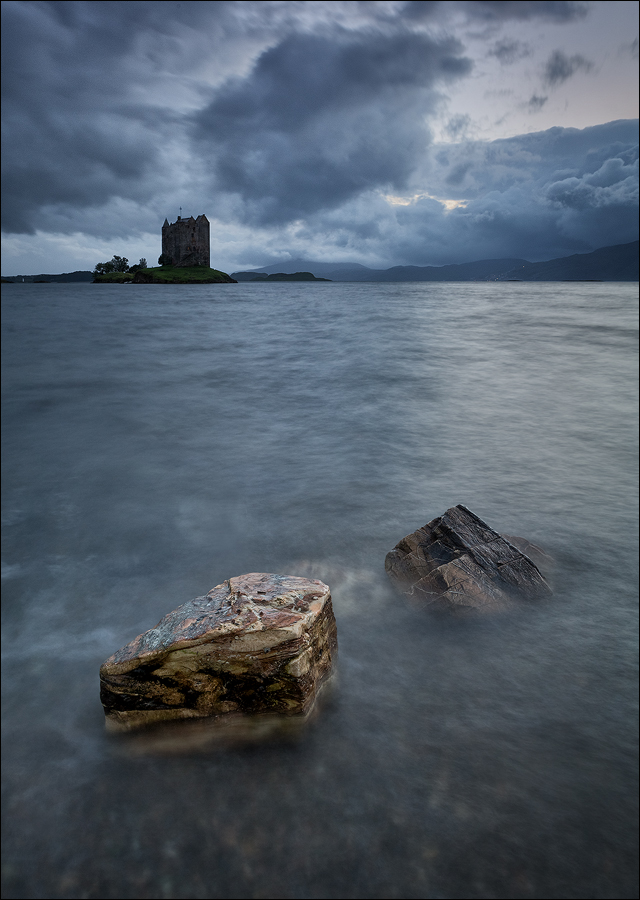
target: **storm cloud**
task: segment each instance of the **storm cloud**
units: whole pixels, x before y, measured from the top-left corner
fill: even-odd
[[[438,256],[444,263],[447,245],[454,241],[460,262],[472,252],[472,246],[483,251],[476,258],[508,255],[543,259],[637,239],[638,183],[638,121],[621,121],[582,130],[557,128],[489,143],[473,142],[451,146],[436,152],[431,172],[431,185],[434,194],[464,198],[464,203],[440,214],[430,206],[403,211],[412,218],[413,227],[428,236],[434,256],[436,243],[440,248]],[[420,254],[420,245],[409,241],[403,248],[404,256]]]
[[[538,112],[546,104],[548,100],[548,96],[544,96],[533,94],[529,99],[527,103],[528,109],[532,112]]]
[[[588,11],[587,5],[579,2],[554,2],[554,0],[469,0],[461,5],[472,18],[490,22],[510,20],[524,20],[539,19],[556,22],[567,23],[584,17]]]
[[[298,233],[297,254],[303,256],[308,235],[329,236],[346,256],[364,261],[381,259],[387,264],[439,265],[476,259],[509,256],[536,260],[583,252],[593,248],[637,239],[638,184],[638,151],[637,122],[621,121],[582,130],[557,128],[494,142],[469,142],[432,146],[417,182],[429,185],[429,197],[423,192],[410,197],[389,199],[377,192],[362,195],[335,210],[322,212],[310,217]],[[327,243],[315,245],[329,258]],[[447,204],[436,198],[451,197]]]
[[[531,56],[532,52],[530,45],[522,41],[502,39],[496,42],[492,48],[488,51],[488,55],[496,57],[501,65],[511,65],[521,59]]]
[[[334,207],[370,188],[404,189],[418,159],[423,155],[431,138],[425,120],[437,100],[433,87],[469,73],[472,63],[461,54],[461,45],[451,38],[437,42],[422,34],[400,34],[389,36],[376,35],[338,42],[310,35],[292,36],[262,55],[248,78],[234,81],[216,93],[214,101],[196,117],[197,137],[204,153],[213,148],[211,158],[219,189],[235,192],[248,199],[257,222],[279,222],[298,218],[315,210]]]
[[[544,73],[544,83],[550,87],[555,87],[563,83],[579,71],[590,72],[594,67],[593,63],[578,53],[568,57],[563,51],[556,50],[550,56],[545,66]]]
[[[4,234],[21,241],[72,238],[80,247],[156,234],[163,219],[184,211],[209,215],[216,241],[233,249],[235,266],[265,263],[282,254],[356,260],[372,265],[447,263],[491,255],[541,258],[637,238],[637,123],[625,121],[583,129],[555,128],[502,140],[472,141],[475,110],[447,112],[450,93],[477,75],[480,63],[510,74],[536,52],[530,81],[503,91],[504,103],[543,115],[574,74],[597,71],[587,55],[546,47],[544,57],[528,36],[534,22],[558,35],[570,24],[587,20],[590,6],[581,3],[523,2],[274,2],[259,0],[158,4],[151,2],[8,2],[3,3],[3,152],[2,219]],[[439,144],[433,136],[436,120],[448,144]]]

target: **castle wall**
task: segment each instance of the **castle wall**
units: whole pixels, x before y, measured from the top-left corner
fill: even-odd
[[[192,217],[184,218],[179,217],[175,223],[169,223],[166,219],[162,229],[162,254],[171,257],[173,266],[179,267],[202,266],[210,268],[210,225],[205,215],[199,215],[196,220]]]

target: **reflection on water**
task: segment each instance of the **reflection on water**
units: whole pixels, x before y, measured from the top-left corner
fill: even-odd
[[[139,756],[187,756],[208,753],[223,748],[233,748],[242,749],[256,745],[263,746],[268,743],[282,743],[302,740],[310,727],[314,725],[336,690],[337,674],[335,673],[322,683],[310,709],[304,713],[286,716],[279,714],[256,714],[252,715],[234,714],[218,717],[165,722],[138,730],[113,736],[112,749],[126,755]]]
[[[4,662],[5,896],[17,897],[636,897],[636,813],[634,708],[636,671],[635,285],[626,284],[326,284],[150,287],[19,285],[4,287]],[[338,688],[324,709],[295,739],[217,743],[177,757],[167,747],[127,749],[105,736],[97,669],[107,656],[183,602],[236,574],[270,571],[318,578],[331,585],[340,645]],[[554,599],[495,619],[453,621],[432,616],[393,592],[384,575],[384,555],[400,538],[460,501],[501,532],[525,536],[554,556]]]

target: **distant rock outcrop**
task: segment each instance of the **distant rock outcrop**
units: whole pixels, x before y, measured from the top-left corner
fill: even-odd
[[[109,731],[126,731],[166,720],[214,717],[224,720],[234,717],[275,714],[304,717],[310,712],[319,691],[330,675],[337,646],[337,634],[329,587],[321,581],[262,573],[252,573],[229,579],[203,596],[189,601],[164,617],[155,628],[142,634],[111,656],[100,668],[101,696]]]
[[[551,590],[536,564],[512,542],[496,532],[463,505],[457,505],[402,540],[386,555],[385,570],[406,592],[432,606],[457,612],[494,611],[507,608],[518,600],[532,600],[550,596]],[[523,540],[544,558],[543,551]]]

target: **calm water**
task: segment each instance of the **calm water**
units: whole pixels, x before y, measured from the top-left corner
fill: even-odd
[[[4,730],[5,896],[19,898],[636,898],[636,442],[637,284],[528,284],[306,284],[179,286],[14,285],[4,287]],[[184,756],[136,755],[104,734],[97,673],[102,660],[176,606],[231,576],[255,570],[318,576],[332,586],[340,642],[340,682],[334,701],[300,740]],[[384,555],[401,537],[461,501],[498,529],[536,541],[556,558],[553,601],[500,619],[453,621],[434,619],[393,593],[384,577]]]

